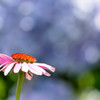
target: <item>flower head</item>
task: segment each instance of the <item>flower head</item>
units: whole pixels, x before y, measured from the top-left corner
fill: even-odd
[[[39,75],[43,75],[43,74],[47,76],[50,76],[50,74],[46,71],[43,69],[51,70],[49,71],[55,72],[55,68],[54,68],[51,66],[44,63],[36,63],[36,59],[33,57],[29,55],[21,53],[16,53],[14,54],[10,57],[4,54],[0,54],[0,71],[3,71],[5,76],[11,71],[14,71],[14,73],[19,73],[20,70],[24,72],[26,76],[27,79],[30,80],[32,79],[32,77],[34,74]]]

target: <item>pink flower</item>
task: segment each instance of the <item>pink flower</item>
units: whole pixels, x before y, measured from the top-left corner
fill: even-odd
[[[20,70],[24,72],[25,72],[26,78],[29,80],[31,80],[33,75],[35,74],[36,75],[43,75],[43,74],[47,76],[50,76],[50,74],[46,71],[43,69],[51,70],[49,71],[55,72],[55,68],[54,68],[51,66],[44,63],[35,63],[36,61],[37,60],[33,57],[29,55],[21,53],[17,53],[15,54],[14,54],[10,57],[4,54],[0,54],[0,71],[3,71],[5,76],[11,71],[14,71],[14,73],[19,73]]]

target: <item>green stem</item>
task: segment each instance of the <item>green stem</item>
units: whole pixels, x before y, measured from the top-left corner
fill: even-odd
[[[20,98],[21,90],[24,78],[24,72],[19,72],[18,80],[17,83],[16,96],[16,100],[20,100]]]

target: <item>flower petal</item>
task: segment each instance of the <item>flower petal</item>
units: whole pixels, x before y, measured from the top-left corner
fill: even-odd
[[[14,67],[14,73],[18,73],[20,71],[22,64],[21,66],[21,62],[20,64],[16,64]]]
[[[10,64],[6,64],[1,70],[0,68],[0,71],[4,71],[8,66]]]
[[[28,69],[28,64],[24,62],[22,65],[22,69],[21,67],[22,71],[27,72],[28,72],[29,68]]]
[[[2,64],[1,63],[0,68],[7,64],[7,62],[6,62]]]
[[[32,78],[32,76],[30,76],[27,72],[26,74],[26,78],[29,80],[33,79]]]
[[[41,75],[43,74],[35,69],[34,68],[32,64],[28,64],[29,68],[29,71],[37,75]]]
[[[49,76],[51,76],[51,74],[49,74],[49,73],[45,71],[44,75]]]
[[[10,57],[4,54],[0,54],[0,64],[7,62],[13,62],[13,59]]]
[[[16,63],[11,63],[11,64],[7,66],[4,72],[5,77],[10,71],[14,65]]]
[[[33,69],[39,73],[41,76],[43,74],[47,76],[49,76],[51,75],[42,68],[33,64],[31,64],[32,69]]]
[[[44,63],[33,63],[33,64],[45,69],[49,70],[53,72],[55,72],[55,68],[51,66]]]

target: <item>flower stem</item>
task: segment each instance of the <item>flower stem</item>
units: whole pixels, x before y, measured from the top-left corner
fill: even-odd
[[[20,100],[20,98],[21,90],[24,78],[24,73],[23,72],[19,72],[18,80],[17,83],[16,96],[16,100]]]

